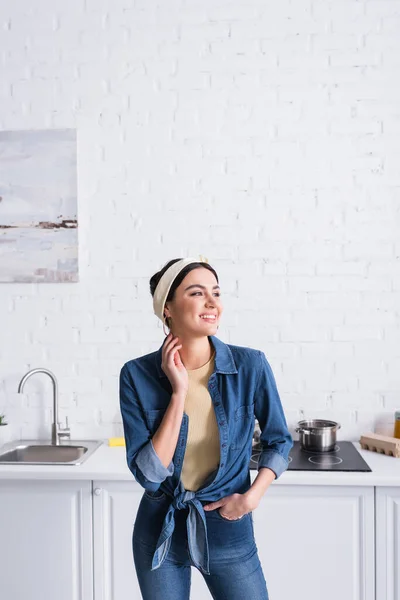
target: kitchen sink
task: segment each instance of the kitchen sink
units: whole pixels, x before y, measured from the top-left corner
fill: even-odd
[[[0,465],[16,464],[31,465],[78,465],[84,462],[103,444],[103,440],[91,440],[87,441],[65,440],[58,445],[53,445],[50,441],[36,440],[17,440],[3,445],[0,449]]]

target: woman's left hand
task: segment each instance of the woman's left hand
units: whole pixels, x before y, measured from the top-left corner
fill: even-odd
[[[213,510],[222,507],[224,508],[220,512],[221,516],[231,520],[239,519],[249,512],[257,508],[258,504],[255,504],[255,500],[247,496],[246,494],[235,493],[203,506],[204,510]]]

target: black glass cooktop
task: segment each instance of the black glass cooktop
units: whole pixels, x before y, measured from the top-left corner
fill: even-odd
[[[289,454],[289,463],[288,470],[295,470],[302,471],[306,470],[329,471],[370,472],[371,469],[354,446],[352,442],[346,441],[337,441],[334,450],[321,452],[311,451],[301,449],[299,441],[294,441],[294,445]],[[255,445],[250,463],[250,470],[257,470],[257,465],[260,451]]]

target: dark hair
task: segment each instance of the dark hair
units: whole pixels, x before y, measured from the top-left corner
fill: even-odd
[[[166,302],[170,302],[174,299],[175,291],[179,286],[188,273],[194,269],[201,267],[207,268],[209,270],[213,273],[218,283],[219,283],[218,275],[214,269],[207,263],[199,261],[199,262],[190,263],[179,272],[172,284],[167,297]],[[166,263],[164,267],[159,271],[152,276],[150,280],[150,292],[153,297],[158,283],[165,272],[170,266],[182,259],[177,257],[177,259],[173,259]]]

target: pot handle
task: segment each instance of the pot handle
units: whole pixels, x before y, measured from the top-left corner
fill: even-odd
[[[301,428],[302,427],[299,427],[295,429],[295,432],[299,433],[310,434],[311,432],[309,430]]]

